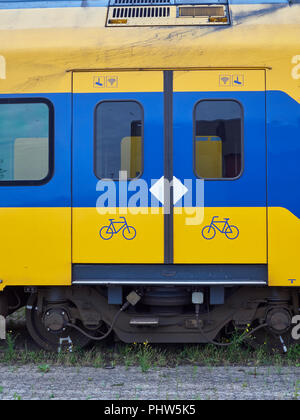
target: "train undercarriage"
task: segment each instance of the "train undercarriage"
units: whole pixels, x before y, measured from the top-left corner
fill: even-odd
[[[227,345],[235,331],[241,331],[246,339],[255,344],[266,339],[266,335],[280,344],[284,351],[286,347],[286,340],[290,341],[294,315],[299,314],[299,291],[295,288],[245,287],[227,287],[216,296],[216,290],[209,287],[179,287],[175,286],[141,287],[72,286],[68,287],[8,288],[0,295],[0,315],[5,317],[22,307],[26,306],[26,322],[28,330],[33,339],[41,348],[51,351],[59,351],[66,347],[70,352],[74,346],[83,348],[94,341],[101,341],[112,335],[118,340],[127,343],[212,343],[218,345]]]

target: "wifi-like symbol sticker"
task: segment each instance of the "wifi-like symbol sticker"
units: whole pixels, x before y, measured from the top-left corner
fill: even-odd
[[[112,87],[116,87],[117,85],[117,81],[119,80],[115,77],[109,77],[108,76],[107,81],[111,88]]]
[[[223,77],[221,80],[223,81],[224,85],[227,85],[230,80],[230,78],[228,77]]]

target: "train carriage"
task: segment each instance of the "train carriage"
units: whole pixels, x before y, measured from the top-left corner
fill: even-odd
[[[102,340],[112,332],[123,342],[154,342],[219,343],[223,334],[249,326],[282,338],[290,335],[293,316],[299,313],[300,264],[298,243],[300,236],[299,161],[300,93],[300,0],[90,0],[6,1],[0,1],[0,294],[1,336],[5,337],[5,317],[25,305],[28,330],[38,345],[50,351],[66,346],[84,346],[92,340]]]

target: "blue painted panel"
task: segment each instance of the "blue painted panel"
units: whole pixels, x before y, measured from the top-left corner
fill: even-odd
[[[216,92],[208,93],[190,92],[188,93],[174,93],[174,175],[181,180],[188,179],[196,179],[193,168],[193,109],[199,100],[212,99],[229,99],[238,101],[242,104],[244,111],[244,171],[241,177],[235,180],[207,180],[204,185],[205,195],[204,203],[206,207],[219,207],[266,206],[266,143],[265,120],[265,92]],[[193,207],[197,204],[193,196]]]
[[[264,4],[289,4],[289,0],[265,0],[261,1],[257,0],[228,0],[228,2],[230,5],[241,4],[257,4],[255,5]]]
[[[0,9],[16,9],[39,8],[55,8],[78,7],[106,7],[110,4],[115,4],[112,2],[110,3],[109,0],[46,0],[33,0],[29,1],[17,0],[0,0]],[[255,4],[259,5],[268,4],[280,4],[299,3],[300,0],[291,0],[291,2],[288,0],[228,0],[228,2],[225,0],[172,0],[168,3],[173,4],[226,4],[228,3],[232,5],[239,4]]]
[[[268,111],[267,116],[268,146],[268,205],[284,207],[300,218],[300,196],[299,192],[300,178],[300,104],[283,92],[267,92],[267,107]]]
[[[180,4],[200,5],[205,4],[203,5],[212,4],[227,4],[229,3],[225,0],[175,0],[175,4],[182,5]]]
[[[300,200],[297,192],[300,179],[300,167],[299,163],[300,149],[299,135],[300,119],[300,105],[284,92],[267,92],[268,154],[268,205],[285,207],[300,218]],[[54,176],[48,184],[34,187],[0,186],[0,207],[56,207],[70,206],[70,180],[71,104],[71,96],[67,94],[44,94],[42,95],[25,95],[29,98],[40,97],[49,99],[55,105],[55,163]],[[235,98],[245,105],[245,173],[241,179],[236,181],[206,181],[206,187],[205,205],[218,206],[264,205],[265,200],[264,161],[263,154],[257,153],[256,148],[259,142],[255,135],[254,124],[259,130],[263,129],[263,122],[260,116],[264,115],[263,94],[254,92],[235,94]],[[86,129],[78,127],[78,120],[75,125],[75,130],[81,130],[82,146],[75,154],[79,163],[79,157],[84,159],[81,172],[77,174],[79,184],[77,188],[76,206],[94,206],[98,195],[95,188],[97,180],[93,173],[92,145],[93,141],[92,124],[94,107],[99,100],[91,95],[85,95],[85,100],[77,99],[79,106],[77,112],[81,112],[81,118]],[[163,173],[163,131],[162,127],[163,115],[162,94],[150,94],[135,94],[129,98],[139,100],[143,103],[145,111],[145,156],[152,156],[149,161],[145,160],[145,176],[148,180],[154,173],[158,179]],[[177,115],[174,130],[174,141],[179,142],[178,137],[186,139],[193,136],[192,116],[187,107],[192,108],[202,95],[191,93],[189,98],[183,95],[180,99],[182,106],[178,110],[179,102],[175,101],[174,110]],[[185,147],[184,154],[175,154],[175,176],[187,178],[192,174],[192,148]],[[151,101],[155,101],[155,116],[152,127],[146,128],[149,122],[151,126],[151,115],[153,111]],[[220,98],[220,93],[205,94],[205,98]],[[0,98],[19,98],[25,96],[19,95],[1,95]],[[128,94],[119,94],[119,99],[129,99]],[[161,146],[154,151],[152,147],[153,141]],[[222,194],[220,187],[231,185]],[[222,98],[232,98],[232,94],[223,94]],[[82,195],[79,200],[80,183],[83,188]],[[157,142],[152,131],[153,127],[156,134]],[[247,195],[244,189],[247,185]]]
[[[81,0],[83,1],[77,0],[44,0],[46,1],[40,0],[33,0],[29,1],[17,0],[6,0],[4,1],[0,1],[0,9],[20,9],[43,8],[55,8],[78,7],[107,7],[109,0]]]
[[[213,305],[223,305],[225,302],[225,290],[224,286],[211,286],[210,289],[210,304]]]
[[[144,170],[140,180],[145,180],[150,188],[152,179],[160,179],[164,173],[164,120],[163,93],[106,93],[100,94],[74,94],[74,133],[73,156],[73,207],[95,207],[99,196],[101,193],[96,190],[99,180],[94,173],[94,112],[97,104],[102,101],[107,100],[133,100],[137,101],[142,105],[144,112]],[[125,206],[122,201],[127,203],[126,196],[120,190],[120,183],[115,181],[116,191],[116,206]],[[151,195],[149,191],[148,196],[148,204],[138,203],[138,207],[148,207],[151,201]],[[128,193],[128,200],[137,192],[135,191]]]
[[[123,290],[122,286],[109,286],[107,290],[108,294],[108,304],[111,305],[121,305],[123,302]]]
[[[30,186],[0,185],[0,207],[70,207],[71,203],[71,191],[70,187],[71,183],[71,94],[42,94],[40,95],[0,95],[0,99],[7,98],[41,98],[48,99],[54,105],[55,113],[54,117],[55,123],[55,132],[54,147],[55,151],[54,166],[54,172],[53,176],[49,182],[43,185],[37,186]]]

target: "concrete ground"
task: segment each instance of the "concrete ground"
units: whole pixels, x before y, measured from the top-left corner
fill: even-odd
[[[216,400],[277,399],[300,399],[300,368],[290,367],[261,367],[257,368],[249,367],[207,367],[185,366],[174,368],[157,368],[144,373],[138,368],[115,367],[114,369],[105,369],[50,366],[48,371],[43,371],[43,366],[4,366],[0,367],[0,400],[46,400],[50,399],[67,400],[86,400],[90,399],[99,400],[173,400]]]

